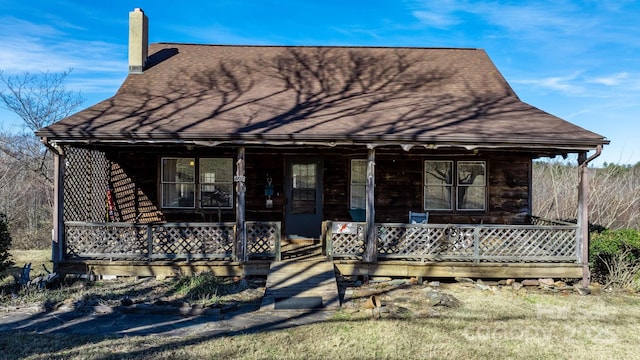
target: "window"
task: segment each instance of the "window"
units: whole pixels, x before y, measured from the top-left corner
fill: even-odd
[[[195,208],[195,158],[162,158],[162,206],[170,208]]]
[[[457,210],[485,210],[485,202],[486,182],[485,178],[486,170],[485,162],[481,161],[461,161],[457,163]]]
[[[316,163],[297,163],[292,165],[292,195],[291,210],[292,214],[316,214],[316,198],[317,194],[316,185]]]
[[[161,171],[162,207],[167,208],[233,208],[233,160],[229,158],[163,158]]]
[[[452,178],[453,166],[453,161],[425,161],[425,189],[424,194],[425,202],[424,206],[425,210],[452,210],[452,194],[453,182]]]
[[[436,210],[449,211],[454,210],[454,202],[456,210],[468,211],[473,210],[485,210],[486,204],[486,163],[483,161],[433,161],[427,160],[425,164],[424,199],[424,210]]]
[[[233,208],[233,160],[230,158],[202,158],[199,163],[201,207],[206,208]]]
[[[352,159],[351,162],[350,191],[350,209],[366,209],[366,182],[367,160],[361,159]]]

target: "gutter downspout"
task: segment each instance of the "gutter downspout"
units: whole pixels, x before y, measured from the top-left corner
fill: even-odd
[[[596,153],[586,159],[586,152],[580,153],[578,158],[579,168],[578,208],[577,220],[579,233],[578,238],[581,245],[580,254],[580,260],[582,264],[582,286],[586,288],[590,285],[589,252],[589,233],[588,210],[588,175],[587,168],[589,163],[602,154],[602,144],[596,146]]]
[[[65,158],[64,151],[61,147],[54,143],[50,143],[46,137],[42,137],[41,141],[47,148],[51,150],[54,157],[54,193],[53,216],[52,243],[52,253],[53,271],[57,273],[59,264],[64,258],[66,244],[65,243],[64,220],[63,212],[64,206],[64,174]]]

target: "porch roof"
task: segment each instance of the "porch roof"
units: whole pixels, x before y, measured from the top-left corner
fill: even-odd
[[[609,141],[605,138],[543,111],[520,100],[482,49],[246,46],[205,45],[158,43],[150,46],[150,55],[143,74],[130,74],[114,96],[38,131],[37,135],[57,142],[162,143],[188,143],[213,146],[222,143],[325,143],[329,144],[390,143],[421,145],[432,148],[454,146],[470,148],[513,148],[532,149],[549,154],[590,150]]]

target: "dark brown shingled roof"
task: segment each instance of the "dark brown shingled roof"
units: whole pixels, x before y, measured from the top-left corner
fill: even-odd
[[[39,131],[36,135],[57,141],[176,141],[214,144],[220,142],[276,142],[280,141],[387,142],[440,145],[510,147],[544,147],[574,150],[587,150],[609,142],[602,137],[520,101],[484,51],[477,49],[320,47],[225,46],[160,43],[151,45],[149,61],[143,74],[130,74],[114,96]]]

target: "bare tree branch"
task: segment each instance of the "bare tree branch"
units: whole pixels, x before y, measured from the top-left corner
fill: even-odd
[[[627,166],[610,164],[602,168],[589,168],[589,197],[588,202],[590,223],[604,226],[610,228],[631,228],[640,229],[640,163],[634,166]],[[577,193],[578,173],[576,165],[557,163],[542,163],[534,163],[533,172],[533,206],[534,214],[546,218],[565,220],[575,219],[577,215]]]
[[[70,115],[76,109],[84,102],[80,92],[65,90],[63,83],[72,70],[68,70],[60,73],[43,72],[39,74],[26,73],[15,76],[6,76],[0,70],[0,81],[5,87],[0,93],[0,106],[15,113],[22,119],[25,126],[32,131],[37,130]]]
[[[25,132],[10,132],[0,128],[0,211],[6,214],[11,226],[15,245],[22,247],[47,244],[52,217],[52,200],[53,183],[51,154],[32,132],[47,126],[68,116],[80,106],[83,100],[79,92],[65,90],[63,83],[71,70],[60,73],[43,72],[38,74],[25,73],[15,76],[7,76],[0,70],[0,106],[20,116]]]

